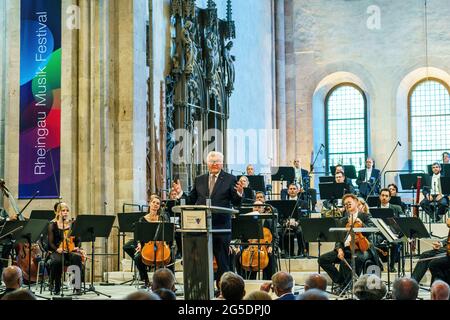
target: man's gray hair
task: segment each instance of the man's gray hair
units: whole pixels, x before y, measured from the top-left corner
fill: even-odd
[[[210,159],[210,158],[215,157],[219,159],[223,164],[224,157],[223,153],[216,151],[212,151],[208,153],[207,157],[207,161],[211,160]]]
[[[279,271],[273,275],[272,280],[273,285],[280,289],[284,291],[289,291],[293,289],[294,283],[293,277],[288,273],[281,271]]]

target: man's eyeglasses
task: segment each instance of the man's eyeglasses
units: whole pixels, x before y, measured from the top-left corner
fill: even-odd
[[[222,161],[208,161],[208,164],[214,165],[215,164],[222,164]]]

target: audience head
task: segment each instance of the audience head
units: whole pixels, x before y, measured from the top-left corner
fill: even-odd
[[[324,291],[326,290],[327,286],[327,279],[322,274],[314,273],[310,275],[309,275],[305,282],[304,288],[305,292],[311,289],[318,289]]]
[[[248,164],[250,165],[247,165],[246,170],[246,174],[249,175],[254,175],[254,168],[252,164]]]
[[[33,293],[27,289],[17,289],[3,296],[1,300],[37,300],[37,299]]]
[[[136,291],[127,295],[124,299],[125,300],[161,300],[161,299],[157,294],[144,290],[139,290],[137,291]]]
[[[411,278],[403,277],[404,278],[399,278],[394,281],[392,294],[394,300],[416,300],[418,295],[419,286],[416,280],[415,280]]]
[[[321,290],[317,289],[311,289],[307,291],[306,291],[297,297],[297,300],[329,300],[328,298],[328,294],[325,292]]]
[[[266,292],[261,290],[256,290],[247,295],[244,299],[245,300],[272,300],[272,299],[269,293]]]
[[[175,291],[175,284],[176,280],[174,275],[170,269],[166,268],[160,268],[155,271],[153,275],[152,282],[152,291],[155,291],[161,288],[164,288],[170,290]]]
[[[226,300],[242,300],[245,295],[245,284],[243,278],[239,275],[230,271],[226,272],[221,276],[219,285],[220,287],[221,296]]]
[[[22,270],[17,266],[9,266],[3,270],[2,276],[2,280],[6,287],[7,288],[13,289],[17,289],[21,287],[23,280],[22,274]]]
[[[278,297],[284,294],[288,293],[292,293],[292,290],[294,285],[294,281],[292,276],[288,273],[283,271],[279,271],[272,276],[272,282],[273,290]]]
[[[380,300],[384,298],[387,292],[386,286],[382,280],[375,274],[363,274],[356,282],[354,288],[354,293],[356,297],[360,300]]]
[[[207,162],[208,170],[210,174],[217,174],[222,170],[224,157],[222,153],[216,151],[212,151],[208,153],[207,158]]]
[[[176,300],[176,296],[174,292],[171,290],[164,288],[160,288],[154,291],[153,292],[153,293],[159,296],[161,300]]]
[[[445,282],[441,280],[438,280],[434,281],[431,287],[431,300],[449,300],[450,296],[450,292],[449,285]]]

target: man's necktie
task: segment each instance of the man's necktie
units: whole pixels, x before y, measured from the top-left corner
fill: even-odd
[[[211,175],[210,177],[209,186],[209,195],[211,195],[213,191],[216,181],[216,177],[215,175]]]

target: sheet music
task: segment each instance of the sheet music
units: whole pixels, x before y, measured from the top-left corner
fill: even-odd
[[[383,235],[389,242],[395,242],[399,240],[399,239],[391,229],[382,219],[376,218],[372,218],[371,220]]]

